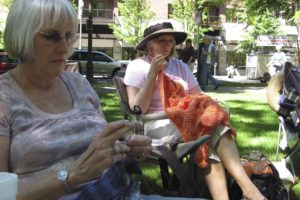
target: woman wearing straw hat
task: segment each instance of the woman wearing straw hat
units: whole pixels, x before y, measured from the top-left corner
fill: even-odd
[[[163,110],[157,85],[157,76],[160,71],[164,71],[167,76],[183,85],[185,91],[191,94],[202,93],[202,92],[196,80],[186,64],[179,60],[173,57],[175,46],[185,41],[187,35],[185,32],[175,31],[171,23],[165,22],[150,26],[144,30],[144,38],[136,47],[136,49],[144,52],[144,56],[133,61],[128,65],[124,79],[125,84],[127,85],[127,90],[130,106],[138,105],[141,109],[143,113],[152,113],[164,111]],[[230,129],[224,126],[218,126],[213,136],[211,142],[209,166],[205,170],[205,177],[211,194],[214,199],[229,199],[227,189],[224,168],[233,176],[241,188],[245,199],[258,200],[265,199],[248,177],[240,163],[239,155],[233,139],[227,136]],[[172,122],[168,119],[150,121],[145,123],[145,134],[151,137],[153,145],[177,141],[181,139],[180,133]]]

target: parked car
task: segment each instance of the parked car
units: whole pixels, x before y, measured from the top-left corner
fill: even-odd
[[[16,67],[18,63],[18,60],[10,57],[7,53],[8,52],[0,51],[0,74],[4,73]]]
[[[127,66],[131,60],[119,60],[117,61],[121,63],[121,69],[118,73],[118,76],[124,77],[125,75],[126,70]]]
[[[117,75],[121,68],[122,63],[115,60],[109,56],[102,52],[98,51],[92,51],[92,57],[93,69],[94,75],[99,76],[105,76],[112,77],[116,75]],[[82,74],[86,74],[86,67],[88,60],[88,50],[75,50],[73,54],[70,56],[69,60],[78,61],[79,61],[79,70]]]

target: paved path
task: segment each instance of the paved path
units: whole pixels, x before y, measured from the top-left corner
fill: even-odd
[[[250,86],[244,87],[246,86],[241,87],[231,86],[222,86],[217,89],[219,90],[214,90],[214,86],[212,85],[208,85],[208,92],[218,92],[222,93],[229,92],[233,92],[252,91],[263,92],[265,91],[265,87],[260,87]],[[223,82],[243,83],[255,83],[259,84],[260,82],[259,80],[255,80],[247,79],[247,77],[245,76],[234,76],[233,78],[229,78],[226,76],[213,76],[222,83]]]
[[[257,87],[253,86],[249,87],[238,87],[222,86],[217,89],[219,90],[214,90],[214,86],[213,85],[209,85],[207,91],[210,92],[226,93],[231,92],[235,93],[249,91],[257,92],[261,93],[265,92],[265,87]],[[226,76],[216,76],[214,77],[222,82],[228,82],[247,83],[258,83],[261,81],[257,80],[250,80],[245,76],[234,76],[233,78],[229,78]],[[111,87],[105,86],[100,89],[98,89],[100,93],[110,93],[115,92],[115,87]],[[111,78],[100,78],[95,80],[100,83],[105,83],[112,84],[113,82]]]
[[[258,80],[249,79],[245,76],[234,76],[233,78],[229,78],[226,76],[213,76],[219,80],[229,82],[233,82],[248,83],[260,83],[260,81]]]

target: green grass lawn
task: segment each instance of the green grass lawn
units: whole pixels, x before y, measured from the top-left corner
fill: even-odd
[[[238,134],[236,141],[238,149],[241,155],[252,150],[259,150],[269,157],[270,160],[275,160],[276,158],[277,135],[278,127],[278,120],[277,116],[269,107],[266,102],[265,93],[265,84],[258,84],[224,83],[222,88],[216,91],[215,90],[207,92],[207,94],[216,99],[218,99],[226,102],[230,109],[231,124],[236,130]],[[119,99],[115,92],[102,92],[101,87],[114,86],[109,84],[107,85],[95,84],[94,87],[98,92],[104,113],[108,121],[112,121],[122,119],[123,116],[120,108]],[[157,166],[156,168],[152,166],[144,165],[143,170],[144,175],[148,180],[145,187],[147,192],[152,193],[160,192],[158,188],[161,184],[159,178],[159,172]],[[298,199],[300,199],[300,184],[294,186],[293,195],[297,193]],[[294,161],[296,172],[299,178],[300,172],[300,164]],[[284,157],[285,153],[280,152],[280,159]],[[298,154],[294,160],[298,160],[300,156],[298,152]],[[143,189],[143,183],[142,185],[142,191]]]

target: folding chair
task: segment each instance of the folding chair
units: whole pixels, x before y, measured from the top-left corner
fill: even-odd
[[[277,137],[277,142],[276,157],[276,161],[278,161],[279,150],[280,148],[286,152],[288,154],[284,157],[286,161],[290,161],[291,168],[293,175],[294,176],[295,176],[295,172],[294,165],[293,161],[292,156],[299,151],[300,147],[299,143],[299,139],[300,137],[299,132],[293,132],[288,129],[285,125],[284,118],[281,116],[279,116],[279,125]],[[289,146],[289,140],[295,140],[296,138],[297,140],[296,144],[292,147]]]
[[[292,172],[295,177],[294,163],[292,157],[295,153],[299,151],[300,147],[299,145],[300,133],[300,122],[299,124],[300,116],[300,68],[296,67],[292,64],[290,62],[286,62],[284,66],[283,71],[284,80],[282,90],[279,101],[280,108],[277,113],[279,116],[279,123],[276,154],[276,161],[278,161],[279,148],[283,149],[286,153],[285,159],[290,162]],[[295,144],[290,148],[289,141],[295,140]]]
[[[193,172],[196,165],[193,158],[195,150],[201,145],[209,140],[210,136],[206,135],[197,140],[185,143],[180,143],[175,145],[171,148],[167,145],[162,145],[158,146],[152,153],[154,157],[159,163],[163,186],[164,190],[176,190],[180,192],[180,196],[187,197],[198,197],[200,193],[198,189],[194,180]],[[125,119],[133,119],[139,121],[139,124],[151,120],[165,119],[166,117],[165,113],[151,114],[141,114],[139,107],[135,107],[132,111],[129,106],[127,93],[123,78],[118,76],[114,76],[113,78],[118,94],[120,98],[120,102],[123,113]],[[184,167],[183,158],[190,156],[188,167]],[[135,131],[136,134],[141,134],[143,131],[143,125],[138,127]],[[171,175],[168,169],[168,165],[172,170],[174,175]]]

